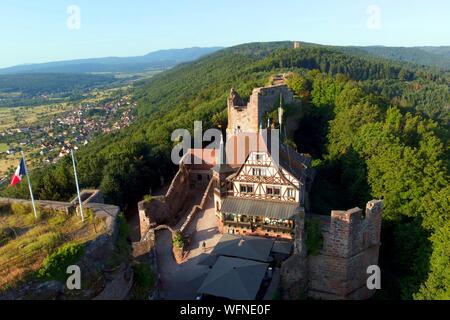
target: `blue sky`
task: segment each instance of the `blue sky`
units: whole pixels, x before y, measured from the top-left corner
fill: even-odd
[[[338,0],[334,1],[318,0],[270,0],[160,0],[120,0],[41,0],[37,1],[23,0],[0,0],[0,67],[19,64],[93,57],[141,55],[158,49],[179,48],[198,46],[229,46],[247,42],[283,40],[296,40],[326,44],[345,45],[386,45],[393,46],[450,45],[450,0]],[[76,5],[80,10],[80,29],[70,30],[67,25],[67,20],[72,17],[66,12],[69,5]]]

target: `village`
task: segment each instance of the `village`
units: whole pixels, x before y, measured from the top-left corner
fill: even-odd
[[[8,172],[12,170],[21,150],[25,152],[30,156],[31,167],[46,164],[54,163],[69,153],[71,149],[77,150],[80,146],[85,145],[98,134],[106,134],[129,126],[134,119],[133,111],[136,107],[136,103],[128,96],[122,96],[106,102],[82,102],[77,106],[56,114],[43,121],[37,121],[29,126],[11,127],[0,131],[0,145],[4,146],[0,151],[0,168],[0,186],[5,180]]]

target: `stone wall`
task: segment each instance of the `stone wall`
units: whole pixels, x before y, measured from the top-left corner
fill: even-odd
[[[286,293],[286,297],[295,298],[292,293],[300,290],[297,285],[304,285],[309,297],[317,299],[368,299],[375,293],[366,287],[367,276],[367,267],[371,265],[377,265],[380,241],[382,201],[374,200],[368,203],[363,217],[361,209],[356,208],[345,211],[332,211],[330,217],[319,216],[313,217],[321,220],[323,240],[323,246],[318,255],[309,255],[302,259],[301,254],[296,253],[282,265],[282,289]],[[307,284],[301,281],[307,279]],[[296,261],[294,267],[292,261]]]
[[[45,210],[52,210],[61,211],[67,214],[71,213],[75,210],[75,206],[70,202],[49,201],[43,200],[36,200],[35,203],[37,207]],[[6,198],[0,198],[0,205],[10,205],[13,203],[18,203],[23,205],[30,206],[32,205],[31,200],[22,199]]]
[[[212,195],[213,185],[214,182],[211,178],[208,185],[206,189],[200,202],[198,205],[194,205],[187,217],[185,222],[183,224],[180,229],[180,232],[185,233],[188,228],[193,220],[194,220],[196,214],[201,211],[204,210],[208,200],[211,199]]]
[[[172,181],[168,190],[164,196],[152,198],[150,201],[145,200],[138,203],[140,230],[141,237],[144,237],[150,228],[154,227],[161,224],[171,224],[177,221],[182,210],[190,194],[190,180],[188,171],[183,168],[185,167],[181,167]]]
[[[266,124],[262,122],[264,114],[279,106],[280,94],[283,98],[283,104],[291,104],[294,100],[293,93],[285,84],[254,89],[248,103],[244,105],[238,93],[232,89],[230,96],[228,99],[228,120],[227,135],[228,137],[235,133],[235,131],[250,132],[257,133],[260,125],[266,128]]]

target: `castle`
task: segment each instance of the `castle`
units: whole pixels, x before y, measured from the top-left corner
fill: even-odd
[[[306,296],[317,299],[368,299],[375,292],[367,288],[367,268],[378,263],[380,240],[382,201],[374,200],[369,202],[364,213],[362,209],[356,208],[345,211],[332,211],[330,216],[317,215],[310,212],[308,195],[314,178],[311,156],[297,152],[280,141],[275,123],[271,123],[268,114],[279,108],[278,113],[282,115],[284,105],[294,104],[294,95],[284,82],[283,76],[275,76],[271,86],[254,89],[247,104],[233,88],[227,101],[228,121],[226,142],[222,141],[218,150],[191,149],[180,162],[180,168],[165,196],[139,204],[142,238],[152,227],[178,219],[177,214],[189,197],[186,189],[199,188],[204,194],[202,204],[207,195],[212,197],[219,230],[224,236],[212,253],[220,257],[212,268],[211,274],[232,266],[234,271],[241,264],[256,260],[261,265],[255,266],[255,271],[274,267],[278,272],[278,284],[283,298],[294,299]],[[306,221],[316,220],[321,238],[321,246],[315,255],[308,251],[306,240],[310,235]],[[221,284],[209,284],[207,278],[199,290],[202,294],[219,295]],[[263,258],[248,258],[248,252],[241,254],[246,242],[249,247],[264,251]],[[223,243],[237,243],[231,253],[223,253]],[[193,157],[201,158],[200,162],[185,161]],[[256,286],[267,276],[262,272]],[[193,216],[200,207],[189,214]]]

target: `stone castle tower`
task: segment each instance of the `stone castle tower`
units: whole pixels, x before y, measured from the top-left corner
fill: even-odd
[[[284,83],[260,88],[255,88],[252,93],[247,104],[246,105],[236,90],[232,89],[231,90],[227,105],[228,109],[228,118],[227,137],[237,133],[258,133],[260,126],[264,126],[263,121],[265,113],[273,110],[273,108],[277,107],[281,98],[284,104],[288,104],[292,103],[294,99],[292,91]]]
[[[305,252],[306,248],[302,246],[301,252],[297,252],[284,262],[281,268],[281,285],[284,297],[288,299],[296,297],[303,292],[307,292],[308,296],[317,299],[368,299],[376,292],[367,288],[368,270],[369,266],[377,265],[380,245],[380,236],[383,202],[379,200],[368,201],[364,215],[362,209],[356,208],[345,211],[332,211],[330,216],[322,216],[310,215],[310,218],[319,219],[323,238],[323,245],[318,255],[309,255]]]

